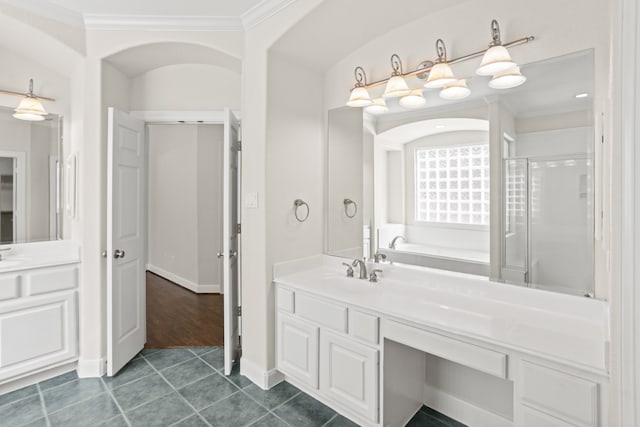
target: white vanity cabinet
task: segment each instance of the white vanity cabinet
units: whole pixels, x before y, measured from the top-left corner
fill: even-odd
[[[77,357],[77,309],[78,263],[68,264],[0,273],[0,384],[40,371],[74,361]]]
[[[302,387],[331,406],[336,407],[363,425],[379,425],[379,366],[380,352],[378,346],[378,317],[349,308],[341,304],[277,285],[276,291],[277,319],[277,369],[295,384]]]

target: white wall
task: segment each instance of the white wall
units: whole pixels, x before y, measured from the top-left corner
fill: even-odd
[[[162,125],[154,124],[147,127],[149,144],[148,165],[148,201],[149,205],[148,224],[148,262],[150,269],[161,275],[168,273],[167,278],[193,290],[212,290],[201,286],[220,286],[220,263],[215,254],[221,247],[222,215],[222,125]]]
[[[197,64],[179,64],[158,68],[133,78],[131,82],[130,107],[133,111],[142,110],[220,110],[226,107],[236,109],[240,108],[240,76],[237,72],[216,66]]]

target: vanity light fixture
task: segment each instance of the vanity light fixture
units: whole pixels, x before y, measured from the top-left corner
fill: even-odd
[[[526,81],[526,77],[522,75],[518,66],[513,66],[513,67],[503,72],[497,74],[491,79],[489,83],[489,87],[496,89],[507,89],[516,87],[522,85]]]
[[[517,65],[512,59],[506,47],[502,45],[500,34],[500,30],[498,22],[494,19],[491,23],[491,30],[492,40],[489,45],[489,49],[485,52],[480,65],[476,72],[477,75],[489,76],[504,72]]]
[[[363,68],[359,66],[355,68],[354,73],[356,81],[354,88],[352,89],[349,101],[347,102],[347,106],[354,107],[365,107],[371,105],[372,103],[370,96],[366,87],[366,74]]]
[[[462,99],[469,96],[471,92],[466,83],[466,79],[459,79],[452,83],[445,85],[438,95],[443,99],[450,100]]]
[[[426,100],[421,89],[410,90],[410,93],[400,98],[399,103],[402,106],[406,108],[417,108],[426,105]]]
[[[392,75],[389,79],[382,97],[385,98],[402,97],[411,93],[403,76],[403,72],[401,60],[397,54],[393,54],[390,59],[392,68]]]
[[[380,114],[385,113],[389,110],[387,106],[384,98],[377,98],[372,100],[372,104],[366,107],[365,111],[371,114]]]
[[[30,79],[29,84],[29,92],[25,94],[6,90],[0,90],[0,93],[17,96],[21,96],[22,98],[13,115],[14,118],[22,120],[33,121],[42,121],[48,113],[44,108],[40,100],[55,101],[54,99],[35,95],[33,92],[33,79]]]
[[[453,83],[457,80],[447,60],[446,49],[445,45],[442,39],[438,39],[436,42],[436,51],[438,55],[438,58],[430,71],[426,82],[424,85],[425,88],[441,88],[449,84]]]

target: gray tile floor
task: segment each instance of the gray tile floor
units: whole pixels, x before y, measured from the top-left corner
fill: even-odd
[[[144,350],[114,377],[78,379],[75,372],[70,372],[7,394],[0,395],[0,426],[62,426],[67,427],[96,426],[111,427],[164,426],[197,427],[201,426],[310,427],[350,427],[356,425],[288,383],[282,382],[268,391],[264,391],[239,374],[237,367],[228,378],[221,373],[224,364],[222,348],[202,348],[154,350]],[[408,426],[443,427],[462,427],[462,425],[424,406],[410,422]]]

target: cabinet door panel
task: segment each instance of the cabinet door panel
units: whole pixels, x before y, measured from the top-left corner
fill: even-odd
[[[320,390],[345,408],[361,415],[374,422],[378,422],[378,387],[379,377],[378,362],[379,352],[375,349],[359,344],[348,338],[326,331],[322,330],[320,341]]]
[[[318,388],[318,327],[296,317],[290,316],[283,313],[278,313],[278,322],[277,353],[278,369],[285,374],[293,377],[315,388]]]
[[[569,424],[563,421],[539,411],[533,409],[523,405],[521,411],[522,422],[521,423],[522,427],[572,427],[574,424]]]

